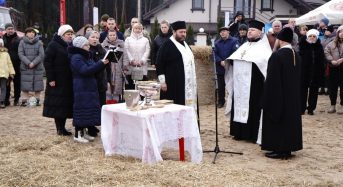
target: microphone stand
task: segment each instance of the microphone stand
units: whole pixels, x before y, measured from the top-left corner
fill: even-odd
[[[222,151],[221,151],[219,147],[218,132],[218,111],[217,107],[218,91],[218,82],[216,69],[216,65],[215,54],[214,47],[213,47],[212,51],[214,63],[214,73],[215,91],[215,133],[216,139],[215,146],[214,150],[206,150],[202,152],[207,153],[215,152],[214,158],[212,162],[214,165],[216,160],[218,154],[220,153],[224,153],[235,154],[243,155],[244,154],[240,152]]]

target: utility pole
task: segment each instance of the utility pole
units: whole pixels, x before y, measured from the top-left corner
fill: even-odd
[[[137,0],[137,17],[140,22],[142,21],[141,18],[141,0]]]

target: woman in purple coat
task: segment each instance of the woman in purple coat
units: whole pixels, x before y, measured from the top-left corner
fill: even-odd
[[[86,143],[90,140],[94,140],[94,137],[88,135],[84,133],[84,128],[88,128],[92,126],[99,125],[101,120],[100,110],[99,95],[95,74],[104,69],[106,64],[108,64],[109,60],[105,60],[100,63],[94,62],[91,58],[89,50],[90,49],[90,45],[87,39],[82,36],[78,36],[73,41],[73,46],[68,48],[69,55],[71,58],[71,62],[70,64],[73,76],[73,82],[74,100],[73,109],[74,113],[73,118],[73,124],[75,127],[75,135],[74,140],[82,143]]]

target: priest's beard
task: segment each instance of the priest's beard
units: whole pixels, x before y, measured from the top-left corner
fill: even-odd
[[[183,43],[185,40],[186,36],[185,35],[181,35],[175,34],[175,40],[181,43]]]

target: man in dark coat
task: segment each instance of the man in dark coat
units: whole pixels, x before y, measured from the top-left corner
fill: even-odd
[[[5,24],[5,30],[6,32],[3,37],[4,42],[4,46],[7,48],[15,71],[15,75],[13,79],[14,89],[14,106],[18,106],[19,105],[19,101],[21,90],[21,86],[20,88],[21,83],[21,79],[20,66],[21,62],[18,53],[18,47],[21,40],[21,39],[17,34],[17,32],[15,32],[14,26],[12,23],[9,23]],[[5,100],[5,105],[8,106],[10,105],[10,100],[11,84],[9,84],[8,83],[6,91],[7,89]]]
[[[261,111],[261,103],[263,91],[263,86],[266,73],[268,60],[272,52],[268,40],[266,36],[262,34],[262,30],[265,25],[261,22],[253,20],[249,22],[248,38],[248,42],[246,42],[235,51],[228,59],[233,60],[233,65],[228,67],[228,73],[226,73],[226,79],[228,94],[226,112],[231,112],[230,127],[230,133],[234,138],[236,140],[246,140],[256,142],[257,138],[260,121]]]
[[[157,59],[157,72],[158,78],[161,84],[161,99],[168,99],[173,100],[175,104],[185,105],[190,106],[196,107],[196,77],[195,70],[194,57],[192,52],[189,47],[185,41],[186,35],[186,25],[184,21],[177,21],[172,24],[173,32],[173,36],[162,45],[158,54]]]
[[[300,56],[293,50],[291,45],[293,38],[293,31],[289,28],[283,28],[277,37],[279,39],[280,49],[272,54],[268,62],[267,76],[264,87],[263,114],[262,137],[262,150],[272,151],[265,154],[266,157],[283,159],[291,156],[291,151],[297,151],[302,149],[302,128],[300,92],[301,86],[301,69]]]
[[[224,106],[225,102],[225,81],[224,77],[225,71],[226,62],[225,61],[239,46],[238,40],[236,38],[229,35],[229,28],[225,27],[219,28],[219,32],[221,37],[217,42],[216,40],[214,51],[216,67],[217,80],[218,90],[218,99],[217,104],[218,102],[218,108],[222,108]]]
[[[45,52],[44,66],[46,71],[46,77],[47,77],[43,112],[43,116],[47,117],[54,118],[58,135],[68,136],[73,134],[65,129],[66,118],[72,118],[73,114],[73,102],[72,73],[70,68],[67,49],[68,45],[72,40],[73,34],[74,33],[72,27],[69,25],[62,25],[59,29],[57,35],[54,35],[53,40],[49,43]]]

